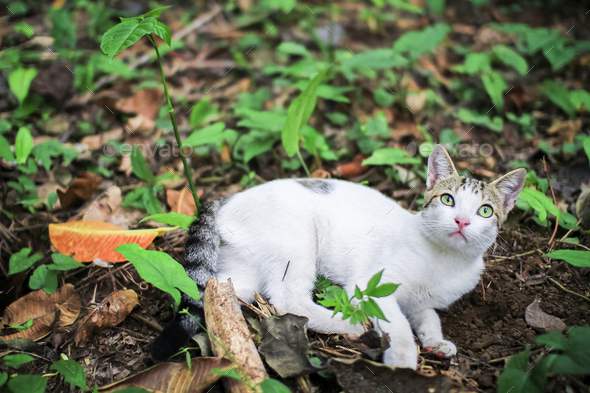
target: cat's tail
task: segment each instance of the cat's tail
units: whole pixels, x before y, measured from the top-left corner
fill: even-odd
[[[179,311],[187,308],[189,313],[199,321],[184,313],[178,313],[172,323],[163,330],[153,343],[151,349],[152,357],[159,361],[164,361],[176,353],[189,342],[190,338],[200,330],[200,324],[204,324],[204,313],[203,300],[205,287],[208,280],[216,276],[220,242],[220,237],[215,224],[215,215],[220,206],[220,201],[215,201],[203,207],[198,218],[190,226],[186,243],[185,260],[184,266],[187,273],[197,284],[201,298],[201,300],[197,300],[183,293],[181,295],[181,301],[179,307]]]

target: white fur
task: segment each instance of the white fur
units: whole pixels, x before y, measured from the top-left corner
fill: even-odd
[[[216,224],[222,240],[217,276],[222,280],[231,279],[239,297],[252,301],[254,292],[262,292],[283,313],[290,312],[308,317],[310,330],[356,334],[362,333],[362,328],[341,320],[341,314],[331,317],[332,311],[312,302],[311,293],[316,275],[321,274],[342,285],[352,295],[356,284],[363,290],[372,276],[384,268],[382,282],[401,283],[394,295],[376,300],[389,322],[376,321],[377,327],[390,335],[391,345],[384,355],[384,363],[393,366],[416,368],[417,364],[417,350],[413,340],[412,328],[423,344],[449,356],[456,354],[456,348],[452,343],[443,339],[439,318],[434,309],[443,309],[475,287],[484,268],[482,254],[495,240],[497,228],[493,220],[476,215],[478,208],[483,204],[481,195],[475,195],[470,191],[457,190],[454,209],[437,202],[423,212],[412,214],[376,190],[346,181],[328,180],[331,190],[326,193],[315,192],[292,179],[273,181],[233,196],[217,213]],[[465,238],[451,233],[458,231],[454,219],[458,214],[472,221],[463,231]],[[282,281],[289,260],[288,272]]]

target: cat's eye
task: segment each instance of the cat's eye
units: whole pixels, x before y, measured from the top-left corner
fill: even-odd
[[[454,200],[452,196],[448,194],[444,194],[441,198],[442,203],[449,206],[454,206]]]
[[[479,208],[478,213],[481,216],[485,218],[488,218],[492,216],[493,212],[493,210],[491,206],[487,205],[484,205]]]

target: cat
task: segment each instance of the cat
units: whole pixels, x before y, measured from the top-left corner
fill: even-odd
[[[309,317],[309,328],[318,332],[362,334],[363,328],[341,319],[341,314],[332,317],[332,311],[317,304],[311,299],[316,275],[322,275],[342,285],[350,296],[357,285],[363,289],[373,275],[384,269],[381,281],[401,284],[391,296],[375,299],[387,319],[373,321],[377,330],[388,333],[391,345],[383,354],[384,363],[391,366],[417,368],[418,353],[413,336],[414,331],[424,347],[446,357],[454,356],[457,351],[453,343],[443,338],[440,320],[435,309],[444,309],[475,287],[484,268],[482,254],[494,243],[500,226],[506,219],[524,184],[526,171],[518,168],[489,184],[459,175],[444,147],[435,145],[429,157],[424,209],[420,212],[410,213],[379,192],[363,185],[335,179],[284,179],[272,181],[209,204],[190,227],[186,244],[186,271],[196,282],[202,295],[208,278],[217,277],[221,280],[231,279],[237,295],[247,301],[252,301],[255,291],[263,294],[282,312]],[[200,328],[187,314],[179,314],[152,344],[152,356],[157,360],[164,360],[178,351]],[[190,313],[204,323],[203,303],[183,294],[180,309],[187,308]]]

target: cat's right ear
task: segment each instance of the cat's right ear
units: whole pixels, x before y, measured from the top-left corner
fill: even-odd
[[[430,189],[440,180],[450,176],[454,174],[458,174],[449,155],[444,147],[437,143],[433,148],[428,160],[427,184],[427,188]]]

